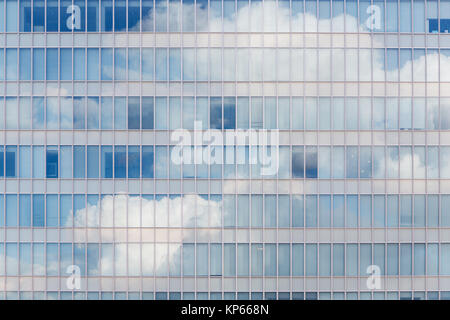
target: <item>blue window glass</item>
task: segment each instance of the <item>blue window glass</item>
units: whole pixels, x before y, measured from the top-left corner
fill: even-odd
[[[6,50],[6,80],[17,80],[18,64],[17,53],[17,49],[9,48],[7,49]]]
[[[97,146],[87,146],[87,177],[90,178],[98,178],[99,176],[99,147]]]
[[[117,80],[125,80],[126,78],[126,71],[127,62],[126,53],[126,49],[122,48],[118,49],[116,48],[114,51],[114,79]]]
[[[61,129],[73,129],[73,101],[72,97],[64,97],[66,98],[61,97],[60,104],[60,116],[59,120]],[[47,98],[47,128],[57,128],[58,124],[57,117],[58,119],[58,102],[57,98]]]
[[[49,146],[47,147],[46,156],[46,174],[47,178],[57,178],[58,176],[58,150],[57,146]]]
[[[46,61],[50,61],[53,63],[47,63],[46,66],[46,75],[47,75],[46,79],[49,80],[57,80],[58,78],[58,49],[47,49],[47,52]]]
[[[224,244],[224,276],[235,276],[236,274],[236,251],[235,244]]]
[[[234,98],[227,97],[225,98],[224,99],[224,129],[235,129],[236,127],[236,99]]]
[[[129,97],[128,100],[128,129],[140,129],[140,104],[139,97]]]
[[[8,227],[13,227],[17,226],[18,215],[17,212],[17,195],[13,195],[9,194],[7,195],[6,196],[6,210],[5,225]]]
[[[365,195],[361,195],[360,198],[360,227],[371,227],[372,225],[372,201],[371,196]]]
[[[168,124],[167,103],[167,98],[165,97],[156,97],[155,100],[155,128],[165,130],[163,129],[168,129]]]
[[[114,177],[117,178],[126,178],[126,147],[124,146],[115,146],[114,151]]]
[[[128,80],[140,80],[140,49],[138,48],[129,48],[128,51]]]
[[[155,64],[156,68],[155,77],[156,80],[167,80],[167,49],[165,48],[157,48],[155,53]]]
[[[142,80],[146,80],[149,81],[153,80],[154,76],[154,49],[152,48],[143,48],[142,51]]]
[[[73,177],[76,178],[84,178],[85,176],[85,146],[74,146],[73,151]]]
[[[4,55],[4,49],[0,49],[0,80],[4,80],[5,72]],[[0,3],[1,5],[1,1]]]
[[[60,79],[63,80],[72,80],[72,49],[65,48],[61,48],[60,51]]]
[[[49,32],[57,32],[58,30],[58,1],[56,0],[47,0],[47,14],[46,31]]]
[[[101,18],[102,16],[101,23],[102,23],[101,30],[103,32],[108,32],[113,31],[113,9],[112,0],[101,0]]]
[[[45,0],[33,0],[33,31],[36,32],[41,32],[45,31]]]
[[[60,226],[65,227],[70,227],[72,224],[72,195],[61,195],[60,198]]]
[[[45,209],[44,211],[45,202],[44,195],[38,195],[34,194],[32,198],[33,200],[33,226],[36,227],[44,227],[45,223]]]
[[[154,25],[153,27],[154,21],[154,11],[153,0],[142,0],[142,31],[153,31],[154,29]]]
[[[71,18],[73,19],[68,21],[70,21],[69,23],[66,19],[66,24],[68,24],[72,26],[74,32],[84,32],[86,29],[85,20],[86,22],[86,13],[85,0],[73,0],[73,6],[69,12],[69,19]],[[88,3],[91,1],[87,1]]]
[[[87,2],[87,31],[90,32],[99,31],[99,1],[97,0],[90,0],[88,1]]]
[[[98,80],[99,78],[99,49],[93,48],[88,48],[87,51],[87,79],[90,80]]]
[[[305,197],[305,223],[306,227],[317,227],[317,196],[311,195],[309,195]]]
[[[17,9],[18,11],[18,1],[16,0],[6,0],[6,32],[17,32],[18,24],[17,17],[18,19]]]
[[[48,97],[46,107],[46,125],[47,129],[58,129],[58,99],[55,97]],[[72,123],[69,124],[65,121],[72,121],[72,99],[64,99],[65,103],[61,104],[61,128],[72,128]],[[69,111],[71,115],[67,116],[67,114]]]
[[[115,0],[114,3],[115,3],[114,12],[114,31],[125,31],[126,29],[126,1],[124,0]]]
[[[19,101],[19,128],[22,129],[31,129],[31,98],[29,97],[21,97]]]
[[[114,100],[114,129],[118,130],[122,129],[126,129],[127,120],[126,111],[127,106],[126,105],[126,98],[124,97],[115,97]]]
[[[29,146],[20,146],[19,149],[19,167],[20,171],[19,176],[22,178],[30,178],[31,176],[31,147]],[[0,161],[3,164],[3,155],[3,150],[1,151],[2,155],[2,159]],[[3,165],[2,166],[1,165],[2,172],[3,170]],[[3,174],[3,172],[2,173],[1,177]]]
[[[101,51],[101,80],[112,80],[113,74],[112,63],[113,65],[113,51],[112,49],[102,48]]]
[[[102,178],[112,178],[113,172],[112,146],[102,146],[101,151],[101,161]]]
[[[167,178],[167,172],[168,162],[167,147],[163,146],[156,146],[155,149],[155,178]]]
[[[72,172],[72,159],[73,161],[72,152],[72,146],[61,146],[60,149],[60,166],[61,166],[60,170],[60,174],[61,178],[71,178],[73,177]]]
[[[85,78],[85,49],[78,48],[74,48],[74,55],[73,59],[74,61],[73,66],[74,74],[73,79],[76,80],[84,80]]]
[[[128,7],[127,5],[128,11],[128,31],[140,32],[140,1],[138,0],[128,0]]]
[[[85,99],[81,97],[74,97],[73,100],[73,128],[76,129],[85,129]]]
[[[113,101],[111,97],[102,97],[101,100],[101,129],[112,129],[113,115]]]
[[[87,102],[87,129],[98,129],[99,127],[99,97],[88,97]]]
[[[128,149],[128,178],[139,178],[140,176],[140,157],[139,146],[129,146]]]
[[[153,161],[154,163],[153,156],[153,146],[143,146],[142,149],[142,177],[145,178],[153,178],[154,176],[154,168]]]
[[[73,22],[71,18],[73,11],[71,10],[72,8],[72,1],[70,0],[60,0],[60,20],[59,22],[60,26],[59,31],[62,32],[68,32],[72,30],[68,28],[70,27],[71,29],[72,25],[73,24],[68,23],[68,21]]]
[[[19,122],[18,115],[18,103],[17,98],[13,97],[8,97],[5,99],[6,123],[6,129],[17,129],[18,127],[18,120]]]
[[[54,194],[50,195],[46,195],[46,226],[49,227],[57,227],[58,225],[58,195]]]
[[[31,30],[31,0],[21,0],[20,3],[20,24],[19,31],[22,32],[30,32]],[[1,5],[3,6],[3,2]]]
[[[15,146],[6,146],[5,159],[5,177],[16,177],[16,168],[17,162],[16,158],[17,152],[17,147]]]
[[[28,227],[31,226],[31,196],[28,194],[21,194],[19,197],[19,225],[24,227]]]
[[[44,49],[36,48],[34,49],[33,50],[33,80],[44,80],[45,78],[45,53]]]
[[[210,100],[210,128],[213,129],[217,129],[221,130],[222,128],[222,98],[216,97],[211,97]]]
[[[318,166],[317,147],[309,146],[307,148],[306,146],[305,163],[305,167],[306,175],[305,173],[306,178],[317,178],[318,171],[317,168]]]
[[[143,97],[142,100],[142,129],[153,129],[154,127],[154,123],[153,125],[154,119],[154,101],[153,97]]]
[[[305,253],[305,275],[308,276],[316,276],[317,274],[317,245],[315,244],[306,244]]]
[[[42,146],[33,146],[33,177],[36,178],[44,178],[45,176],[45,165],[46,167],[45,160],[45,154],[44,147]]]

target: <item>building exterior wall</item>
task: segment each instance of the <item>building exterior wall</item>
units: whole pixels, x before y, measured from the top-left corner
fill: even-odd
[[[275,1],[149,0],[0,0],[0,299],[449,299],[450,291],[450,1],[279,0]],[[228,143],[229,134],[237,137]]]

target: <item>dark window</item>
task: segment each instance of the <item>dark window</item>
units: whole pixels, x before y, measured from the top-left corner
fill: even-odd
[[[128,129],[140,129],[140,104],[139,97],[129,97],[128,100]]]
[[[47,147],[46,160],[46,174],[47,178],[57,178],[58,176],[58,150],[56,146]]]
[[[116,146],[114,152],[114,177],[117,178],[126,178],[126,147],[124,146]]]
[[[16,175],[16,159],[17,147],[15,146],[7,146],[6,149],[6,160],[5,158],[6,168],[6,177],[15,177]]]

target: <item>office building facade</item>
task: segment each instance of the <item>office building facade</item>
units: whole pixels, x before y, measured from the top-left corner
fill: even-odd
[[[450,34],[450,0],[163,0],[0,0],[0,299],[450,299]]]

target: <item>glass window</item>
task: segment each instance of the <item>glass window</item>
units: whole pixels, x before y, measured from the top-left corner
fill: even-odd
[[[30,32],[31,30],[31,1],[29,0],[23,0],[21,1],[20,2],[20,24],[19,31],[22,32]],[[39,4],[40,4],[41,1],[35,1],[35,7]],[[35,21],[38,20],[35,15]],[[3,7],[3,2],[1,4]],[[2,13],[3,15],[3,10]]]
[[[129,97],[128,100],[128,129],[140,129],[140,104],[139,97]]]
[[[51,61],[54,63],[46,63],[46,79],[49,80],[58,80],[58,49],[46,49],[47,51],[46,61]]]
[[[57,227],[58,223],[58,195],[46,195],[46,226],[49,227]]]
[[[98,178],[99,176],[99,147],[97,146],[93,146],[89,145],[88,147],[87,145],[87,177],[90,178]]]
[[[17,159],[16,161],[17,147],[15,146],[6,146],[5,159],[5,177],[16,177],[16,171]]]
[[[61,178],[71,178],[73,177],[72,172],[72,146],[62,146],[60,147],[61,167],[60,172]]]
[[[98,80],[99,78],[99,49],[95,48],[88,48],[87,51],[87,79],[90,80]]]
[[[124,146],[115,146],[114,151],[114,177],[117,178],[126,178],[126,147]]]
[[[306,227],[317,227],[317,196],[312,195],[308,195],[306,196],[305,197],[305,219]]]
[[[224,276],[235,276],[236,274],[236,253],[235,244],[224,244]]]
[[[19,197],[19,225],[24,227],[28,227],[31,226],[31,196],[28,194],[21,194]]]
[[[140,157],[139,146],[129,146],[128,149],[128,178],[139,178],[140,176]]]
[[[101,23],[102,23],[101,30],[103,32],[108,32],[113,31],[113,9],[112,0],[101,0],[101,18],[102,16]]]
[[[6,0],[6,32],[17,32],[18,22],[17,20],[18,16],[17,12],[18,8],[18,1],[16,0]]]
[[[90,32],[99,31],[99,1],[97,0],[90,0],[88,1],[87,2],[87,31]]]
[[[113,65],[112,67],[113,61],[113,50],[108,48],[102,48],[101,51],[101,79],[104,80],[112,80],[113,76]]]
[[[57,178],[58,176],[58,150],[57,146],[47,146],[46,157],[46,163],[47,161],[46,168],[46,174],[47,178]]]
[[[127,123],[126,110],[127,106],[126,105],[126,98],[124,97],[115,97],[114,100],[114,129],[118,130],[122,129],[126,129],[126,121]]]
[[[101,166],[102,172],[102,178],[112,178],[113,174],[113,166],[112,147],[110,146],[102,146],[102,162]]]
[[[85,98],[83,97],[74,97],[73,100],[73,128],[76,129],[85,129]]]
[[[268,277],[277,275],[277,248],[275,244],[265,244],[264,247],[264,276]]]
[[[154,176],[154,168],[153,164],[154,160],[153,155],[153,146],[142,146],[142,177],[145,178],[153,178]]]
[[[306,244],[305,253],[305,264],[306,268],[305,273],[306,276],[317,276],[317,245],[315,244]]]
[[[76,178],[85,178],[85,146],[74,146],[73,151],[73,177]]]
[[[305,173],[306,178],[317,178],[317,147],[311,146],[307,146],[305,151],[305,167],[306,175]]]
[[[44,227],[45,223],[44,196],[45,195],[38,195],[34,194],[32,198],[33,200],[33,226],[36,227]]]

